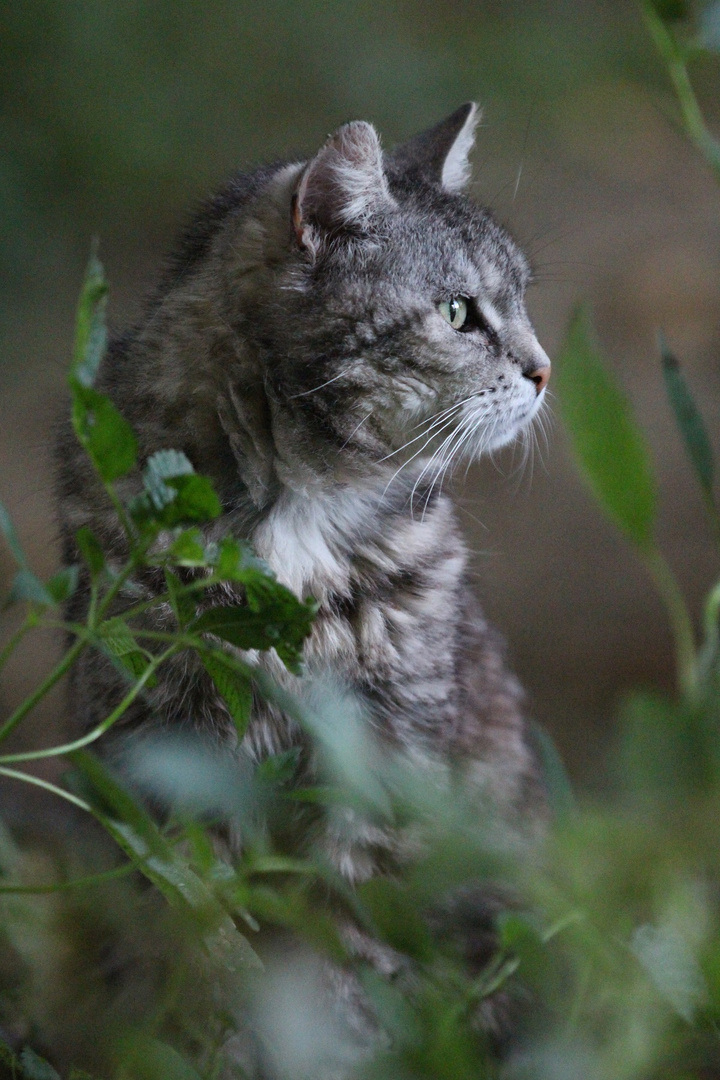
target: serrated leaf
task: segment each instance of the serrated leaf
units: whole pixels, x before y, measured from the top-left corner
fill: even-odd
[[[192,464],[183,452],[175,450],[163,450],[152,454],[148,459],[143,474],[143,483],[155,511],[160,512],[177,498],[177,492],[165,482],[169,479],[193,474],[194,470]]]
[[[97,632],[102,643],[110,655],[137,681],[145,672],[150,663],[149,658],[138,645],[130,629],[121,617],[116,617],[105,621],[100,626]],[[153,674],[145,683],[148,688],[156,685],[156,679]]]
[[[120,657],[137,650],[138,646],[126,622],[121,617],[114,617],[102,623],[98,628],[97,632],[99,636],[113,655]]]
[[[602,361],[592,339],[589,316],[585,307],[580,307],[572,318],[558,362],[557,386],[562,414],[578,462],[597,498],[608,513],[638,547],[646,551],[652,547],[656,502],[656,487],[644,438],[633,418],[628,401]]]
[[[227,706],[233,720],[239,739],[243,738],[250,720],[253,697],[252,682],[248,676],[237,670],[220,650],[203,650],[198,654],[204,666]]]
[[[28,564],[21,545],[10,516],[4,505],[0,501],[0,531],[4,536],[15,560],[20,567],[27,568]]]
[[[89,528],[83,527],[76,532],[76,541],[79,549],[92,575],[95,576],[103,570],[105,565],[105,559],[103,550],[101,544]]]
[[[291,603],[283,595],[278,599],[272,592],[268,592],[261,610],[254,610],[248,606],[216,607],[203,612],[191,625],[190,629],[197,633],[211,633],[243,650],[254,649],[265,650],[273,647],[291,671],[298,669],[303,643],[310,629],[315,612],[314,606],[302,604],[287,590]]]
[[[689,458],[705,495],[712,503],[713,497],[714,461],[712,448],[704,422],[690,391],[678,361],[661,336],[660,343],[663,371],[668,397]]]
[[[89,260],[77,307],[72,369],[72,378],[85,387],[91,387],[95,380],[99,366],[106,348],[107,336],[105,317],[108,289],[102,265],[93,250]]]
[[[150,457],[143,472],[144,493],[132,502],[131,514],[137,521],[152,520],[165,527],[172,527],[187,522],[207,522],[221,515],[222,507],[210,480],[195,473],[190,462],[184,453],[174,450],[158,451]]]
[[[47,591],[56,604],[61,604],[74,594],[77,587],[79,575],[79,567],[75,564],[60,570],[47,581],[45,586]]]
[[[76,380],[71,380],[73,403],[72,417],[74,429],[81,443],[91,458],[101,478],[106,482],[111,482],[127,474],[135,465],[137,457],[137,443],[133,430],[108,397]]]

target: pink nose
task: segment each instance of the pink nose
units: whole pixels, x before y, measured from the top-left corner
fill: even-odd
[[[541,367],[530,373],[527,377],[536,384],[536,393],[539,395],[546,386],[549,380],[551,372],[551,366],[549,363]]]

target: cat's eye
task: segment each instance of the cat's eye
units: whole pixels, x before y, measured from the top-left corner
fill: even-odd
[[[443,301],[438,304],[438,310],[443,317],[454,329],[458,330],[462,328],[467,318],[468,310],[468,305],[466,300],[461,297],[454,297],[447,301]]]

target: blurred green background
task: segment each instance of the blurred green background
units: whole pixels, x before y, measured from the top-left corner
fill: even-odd
[[[720,196],[706,167],[677,130],[667,79],[632,0],[457,0],[452,6],[421,0],[334,3],[300,0],[178,2],[25,0],[4,7],[0,25],[2,115],[0,119],[0,489],[39,572],[49,573],[56,564],[50,455],[53,418],[63,406],[63,384],[77,292],[92,235],[98,235],[111,286],[110,322],[119,328],[133,316],[188,208],[234,170],[279,157],[310,154],[338,124],[355,117],[375,121],[387,146],[432,123],[471,97],[486,109],[475,156],[475,195],[494,207],[529,253],[537,274],[529,303],[541,340],[551,356],[557,351],[572,304],[581,297],[591,300],[602,345],[648,432],[663,486],[661,539],[696,612],[716,569],[700,501],[665,402],[654,339],[660,326],[680,358],[718,446],[720,392]],[[484,604],[508,637],[512,661],[527,688],[532,712],[551,730],[579,783],[599,787],[615,702],[632,685],[672,686],[671,646],[664,613],[635,557],[593,506],[569,460],[557,419],[528,469],[510,452],[474,468],[457,489]],[[36,641],[12,666],[2,692],[6,702],[26,694],[49,659]],[[719,66],[709,60],[693,70],[710,125],[720,123]],[[36,718],[36,729],[62,722],[58,697]],[[8,554],[1,550],[0,587],[11,573]]]

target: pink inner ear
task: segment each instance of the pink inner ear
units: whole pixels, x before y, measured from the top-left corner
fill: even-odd
[[[317,231],[367,228],[376,212],[392,208],[395,204],[389,191],[383,169],[382,156],[378,137],[373,127],[366,122],[352,122],[339,129],[307,165],[299,182],[292,209],[292,220],[298,243],[304,247],[314,247],[310,234]]]

